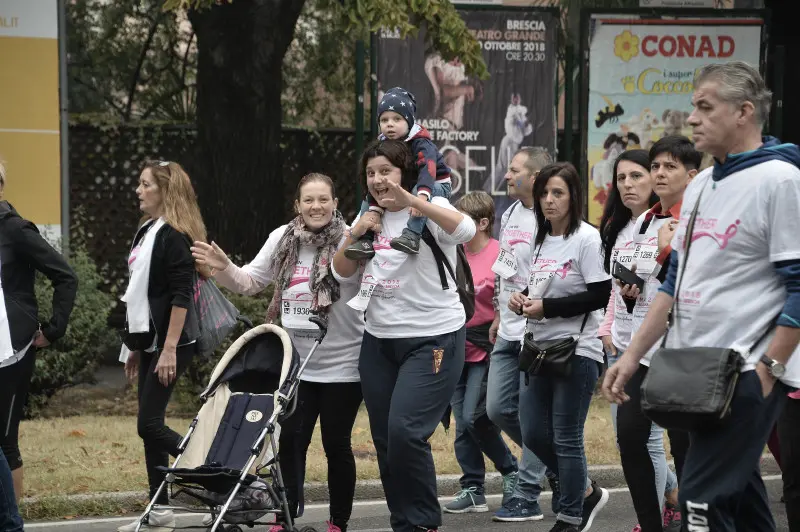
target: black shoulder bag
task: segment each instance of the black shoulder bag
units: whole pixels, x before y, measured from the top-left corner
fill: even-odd
[[[701,190],[688,222],[685,239],[685,254],[668,319],[668,326],[659,349],[654,353],[649,369],[641,387],[641,406],[643,413],[655,423],[663,428],[690,431],[712,428],[730,416],[731,404],[744,362],[744,356],[739,352],[729,348],[703,347],[665,348],[668,335],[673,326],[678,306],[680,292],[691,248],[693,231],[703,191]],[[766,338],[773,328],[772,324],[752,346],[751,352]]]
[[[519,368],[525,375],[525,383],[528,384],[530,375],[537,376],[570,377],[572,368],[571,360],[576,351],[578,341],[583,332],[590,314],[586,312],[577,338],[571,337],[540,341],[535,340],[532,332],[526,332],[523,340],[523,344],[519,358]],[[536,264],[541,247],[541,243],[533,263]]]

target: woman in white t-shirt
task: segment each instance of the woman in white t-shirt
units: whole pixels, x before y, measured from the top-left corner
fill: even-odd
[[[631,267],[637,247],[634,236],[634,229],[638,217],[650,209],[659,200],[653,190],[654,179],[651,175],[649,153],[645,150],[627,150],[616,159],[613,172],[615,185],[611,189],[600,224],[600,231],[603,241],[605,270],[610,273],[616,260],[627,268]],[[630,343],[635,299],[622,297],[620,283],[613,283],[611,296],[598,335],[603,343],[604,352],[609,367],[613,366]],[[662,523],[667,524],[673,522],[678,505],[677,490],[677,477],[667,464],[663,438],[664,430],[653,424],[647,446],[654,468],[656,493],[665,494],[660,499],[663,510]],[[616,434],[617,430],[617,404],[611,404],[612,423]],[[632,494],[635,503],[640,492]],[[641,529],[638,524],[633,530]]]
[[[509,309],[527,316],[526,338],[540,343],[550,340],[577,339],[577,346],[569,361],[570,375],[563,377],[545,374],[530,375],[520,390],[520,421],[524,443],[559,477],[561,490],[560,511],[552,532],[588,530],[596,514],[607,502],[608,492],[593,483],[586,489],[587,468],[584,447],[584,425],[595,386],[603,365],[602,343],[597,336],[598,324],[597,311],[607,303],[611,289],[610,275],[603,268],[602,244],[599,232],[583,220],[583,195],[580,176],[570,163],[555,163],[542,168],[534,183],[534,208],[538,229],[534,242],[527,294],[514,293],[509,302]]]
[[[446,269],[442,278],[434,252],[439,252],[455,272],[457,261],[457,245],[469,242],[477,230],[474,221],[458,211],[443,198],[435,197],[428,203],[408,193],[416,179],[415,162],[407,145],[399,141],[373,142],[365,151],[360,167],[369,192],[385,210],[379,226],[366,219],[357,221],[352,228],[345,247],[369,230],[375,231],[375,255],[360,273],[359,263],[348,259],[341,248],[333,260],[334,275],[343,283],[361,284],[358,295],[349,304],[366,313],[366,322],[359,363],[362,387],[393,530],[403,532],[436,530],[441,523],[441,509],[437,498],[436,471],[428,441],[441,419],[461,377],[465,356],[465,312],[454,281]],[[401,234],[413,209],[429,219],[426,226],[431,238],[424,234],[419,254],[412,256],[392,249],[388,242]]]
[[[330,272],[329,264],[344,238],[347,227],[338,210],[334,184],[328,176],[312,173],[300,179],[294,208],[298,214],[290,223],[275,229],[251,263],[241,268],[232,263],[218,245],[196,242],[192,250],[199,263],[208,265],[216,270],[214,277],[220,285],[238,293],[254,295],[273,282],[275,290],[268,311],[267,322],[281,318],[281,324],[289,333],[302,361],[308,355],[319,329],[308,320],[311,315],[318,314],[329,322],[328,333],[301,375],[296,413],[283,423],[280,438],[280,464],[293,517],[302,514],[302,492],[307,452],[318,417],[320,421],[323,447],[328,461],[328,487],[330,495],[330,511],[329,532],[345,531],[352,511],[356,477],[355,461],[351,446],[351,434],[362,399],[358,368],[358,354],[364,327],[362,315],[345,304],[356,294],[357,286],[339,284]]]

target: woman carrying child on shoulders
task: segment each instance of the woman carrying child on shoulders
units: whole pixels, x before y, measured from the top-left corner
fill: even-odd
[[[394,532],[435,531],[441,523],[441,510],[437,497],[435,466],[428,441],[443,416],[461,376],[465,355],[465,312],[454,281],[448,277],[448,288],[444,290],[433,248],[422,244],[418,255],[410,257],[390,247],[389,241],[403,232],[414,208],[427,217],[426,226],[434,239],[425,241],[440,249],[449,266],[455,271],[458,245],[470,241],[476,232],[475,221],[456,210],[446,199],[436,197],[431,202],[410,194],[415,175],[412,155],[406,143],[394,140],[372,143],[364,153],[361,166],[369,192],[386,211],[379,226],[365,217],[355,223],[344,246],[350,245],[369,230],[379,231],[374,248],[376,254],[359,276],[359,262],[347,258],[343,247],[333,258],[333,273],[343,286],[361,284],[358,295],[347,304],[366,313],[366,328],[361,347],[359,371],[383,485],[391,515],[391,524]]]

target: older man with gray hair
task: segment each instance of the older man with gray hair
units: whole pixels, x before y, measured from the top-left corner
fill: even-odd
[[[664,335],[673,301],[677,304],[666,345],[670,348],[725,348],[741,353],[742,368],[732,398],[729,416],[714,426],[692,430],[681,482],[680,499],[687,530],[723,532],[736,530],[771,531],[776,530],[758,465],[769,433],[777,419],[791,389],[800,387],[800,356],[796,356],[800,334],[800,192],[800,149],[760,134],[770,108],[771,94],[757,70],[741,61],[705,66],[696,76],[690,120],[697,149],[714,155],[714,166],[696,176],[685,192],[680,221],[672,241],[673,253],[667,278],[653,302],[643,324],[620,361],[608,371],[603,387],[604,394],[617,404],[629,399],[624,388],[644,354]]]

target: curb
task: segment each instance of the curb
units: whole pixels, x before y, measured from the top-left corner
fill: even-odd
[[[143,491],[103,493],[60,496],[56,498],[67,501],[76,502],[109,500],[118,504],[129,505],[141,504],[147,497],[147,493]],[[626,484],[621,466],[615,465],[597,465],[588,467],[590,477],[603,487],[608,488],[625,488]],[[356,485],[355,500],[384,499],[384,493],[380,480],[359,480]],[[459,480],[460,475],[449,474],[437,476],[437,489],[439,497],[446,497],[454,494],[460,490]],[[327,484],[319,482],[305,483],[305,502],[324,502],[329,500]],[[490,494],[500,494],[502,490],[502,482],[499,472],[486,473],[485,493]],[[772,455],[763,455],[761,462],[761,469],[762,475],[771,475],[780,474],[780,470]],[[48,497],[42,498],[23,498],[21,502],[28,507],[36,506],[47,501]]]

